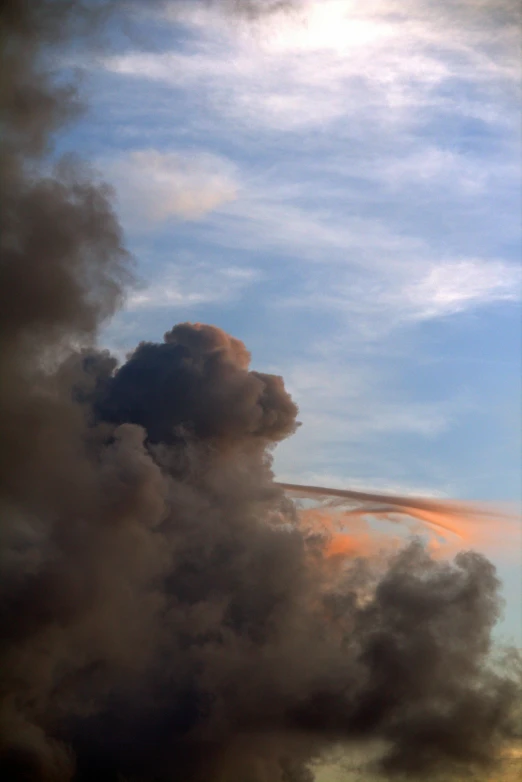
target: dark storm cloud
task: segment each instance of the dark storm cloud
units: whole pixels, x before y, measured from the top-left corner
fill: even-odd
[[[185,426],[198,438],[237,440],[247,437],[262,438],[264,442],[280,440],[294,432],[297,409],[286,392],[281,378],[248,371],[250,356],[240,341],[211,326],[182,324],[175,327],[165,335],[165,344],[142,343],[110,383],[106,394],[99,404],[102,417],[114,423],[132,422],[144,426],[151,442],[171,442],[177,428]]]
[[[78,163],[64,162],[52,170],[44,157],[55,130],[78,110],[73,88],[56,86],[52,54],[70,36],[93,32],[111,4],[19,0],[1,4],[2,88],[0,327],[1,526],[0,569],[0,770],[3,780],[49,782],[131,779],[235,782],[293,782],[310,779],[308,765],[331,741],[371,737],[388,741],[385,768],[424,777],[440,768],[460,771],[489,763],[506,731],[516,686],[493,672],[488,662],[491,630],[499,614],[498,584],[491,564],[476,554],[463,554],[452,564],[436,563],[416,544],[387,563],[348,561],[341,567],[327,558],[322,538],[304,531],[292,505],[272,479],[270,449],[295,429],[297,411],[280,378],[251,371],[245,346],[215,327],[183,324],[168,331],[162,344],[142,343],[120,369],[110,355],[93,347],[98,327],[120,305],[129,276],[129,260],[111,204],[110,190]]]

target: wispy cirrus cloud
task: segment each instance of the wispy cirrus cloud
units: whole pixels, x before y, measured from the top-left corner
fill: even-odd
[[[162,268],[158,277],[152,279],[130,295],[126,302],[125,311],[130,312],[168,307],[185,310],[205,304],[227,303],[241,294],[242,290],[260,279],[260,273],[256,268],[220,265],[201,262],[168,264]]]
[[[463,259],[456,262],[437,264],[424,276],[404,288],[403,293],[411,318],[423,320],[459,313],[467,309],[498,302],[516,301],[522,299],[522,267],[513,263],[508,264],[499,261],[476,259]]]
[[[496,246],[490,224],[493,200],[499,203],[516,194],[517,172],[513,166],[514,136],[509,124],[520,70],[517,55],[517,5],[509,0],[494,3],[446,0],[435,7],[424,0],[407,0],[399,6],[386,0],[371,0],[363,5],[344,0],[304,0],[255,22],[230,24],[216,5],[177,4],[163,12],[166,25],[172,23],[184,44],[154,52],[127,52],[104,60],[102,66],[128,83],[171,89],[173,95],[192,95],[196,135],[212,121],[214,137],[229,147],[228,159],[202,148],[183,162],[176,153],[134,151],[120,164],[121,200],[160,219],[170,215],[201,220],[190,235],[209,248],[251,253],[275,283],[283,262],[291,278],[288,287],[272,299],[272,304],[333,312],[359,323],[361,335],[379,337],[390,329],[519,298],[518,272],[512,256],[502,257],[507,245],[516,243],[517,221],[506,208],[495,217],[503,233],[504,247]],[[475,126],[470,124],[466,144],[456,147],[444,129],[449,117],[462,123],[478,123],[497,139],[486,151]],[[273,158],[272,132],[278,132],[279,153]],[[303,262],[320,263],[321,269],[303,268]],[[239,147],[230,150],[230,136],[239,139]],[[135,198],[141,186],[146,197]]]
[[[433,474],[431,485],[426,483],[426,443],[435,442],[447,433],[465,404],[464,400],[442,398],[434,401],[419,401],[393,387],[393,376],[364,361],[354,360],[342,365],[327,355],[306,360],[301,358],[285,368],[285,383],[300,406],[300,417],[303,423],[296,435],[278,448],[275,461],[276,471],[281,480],[304,482],[309,479],[321,485],[370,487],[382,489],[408,485],[413,493],[422,490],[434,494],[443,493],[451,488],[447,475],[439,475],[435,484]],[[416,471],[396,460],[393,445],[399,437],[415,442],[419,455]]]
[[[381,269],[380,275],[354,275],[353,270],[336,269],[329,274],[321,274],[319,279],[309,273],[301,291],[281,298],[278,305],[308,311],[327,310],[350,322],[351,326],[359,329],[360,335],[367,339],[380,339],[391,330],[418,322],[445,318],[462,312],[500,303],[519,302],[522,298],[522,268],[515,263],[476,258],[435,261],[419,257],[388,270]]]
[[[259,21],[257,28],[231,27],[216,8],[186,7],[184,14],[176,7],[175,21],[183,21],[200,35],[197,44],[190,52],[130,53],[105,60],[105,67],[119,74],[161,82],[176,87],[198,88],[217,111],[251,124],[285,130],[324,126],[350,114],[354,120],[370,115],[388,125],[394,121],[412,121],[411,110],[436,106],[469,115],[476,113],[495,122],[494,113],[488,110],[506,88],[516,89],[520,70],[517,53],[518,39],[516,5],[510,2],[498,3],[442,2],[435,7],[424,0],[409,0],[399,6],[388,1],[374,0],[360,5],[347,0],[312,0],[295,4],[295,13],[285,11]],[[458,82],[464,91],[459,100],[443,91],[445,84]],[[480,101],[466,99],[465,88],[480,85],[483,93]]]
[[[362,267],[369,265],[377,266],[386,253],[389,260],[409,257],[421,251],[424,245],[421,238],[401,234],[384,219],[374,216],[361,216],[339,208],[333,209],[327,204],[299,204],[299,187],[294,194],[285,192],[285,188],[278,189],[277,185],[272,189],[245,191],[241,200],[223,210],[217,219],[210,218],[202,228],[202,234],[220,246],[241,247],[246,250],[283,254],[296,260],[315,262],[326,265],[330,263],[351,264]]]

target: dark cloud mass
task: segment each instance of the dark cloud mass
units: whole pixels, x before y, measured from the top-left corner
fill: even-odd
[[[270,449],[295,430],[297,410],[280,378],[251,371],[245,345],[213,326],[175,325],[161,344],[141,343],[121,368],[109,354],[95,348],[97,328],[118,308],[131,273],[108,189],[79,164],[68,160],[51,169],[46,156],[54,131],[78,109],[75,92],[53,81],[53,53],[69,36],[89,32],[102,21],[108,4],[54,0],[12,0],[1,4],[2,84],[0,335],[0,513],[0,778],[14,782],[169,780],[184,782],[295,782],[312,779],[308,764],[336,740],[378,738],[387,744],[383,767],[389,772],[409,772],[417,780],[443,768],[456,773],[489,764],[507,731],[515,687],[489,666],[490,634],[499,612],[498,583],[492,566],[478,554],[462,554],[451,564],[434,561],[415,543],[388,562],[329,560],[321,537],[302,530],[295,508],[272,479]]]
[[[142,343],[108,384],[96,407],[101,418],[116,423],[132,422],[145,428],[149,442],[172,443],[177,430],[184,427],[198,438],[219,441],[242,441],[246,438],[259,439],[265,444],[283,439],[294,431],[297,409],[286,392],[281,378],[248,371],[250,356],[240,341],[211,326],[183,324],[175,327],[165,335],[165,344]]]

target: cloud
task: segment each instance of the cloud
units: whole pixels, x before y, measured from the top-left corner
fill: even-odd
[[[394,328],[519,298],[518,273],[510,258],[510,243],[518,242],[517,171],[513,163],[513,98],[518,86],[516,3],[452,0],[438,4],[409,0],[400,5],[374,0],[363,5],[343,0],[307,1],[244,26],[224,18],[217,4],[176,4],[175,17],[178,46],[155,52],[124,52],[103,61],[104,68],[121,77],[117,83],[159,92],[162,107],[189,95],[193,110],[182,130],[200,140],[211,135],[217,148],[236,158],[234,165],[219,155],[192,156],[182,173],[177,153],[155,154],[151,166],[147,157],[133,188],[125,179],[128,191],[135,194],[152,169],[148,209],[158,218],[167,213],[200,219],[186,236],[213,252],[217,248],[256,255],[256,263],[276,283],[284,267],[286,281],[269,303],[282,309],[323,312],[350,323],[364,339],[380,338]],[[182,199],[176,187],[178,180],[186,187]],[[272,140],[277,132],[276,154]]]
[[[303,290],[280,299],[279,306],[318,311],[327,311],[349,323],[365,339],[380,339],[391,331],[416,322],[439,319],[482,307],[502,303],[517,302],[522,299],[522,268],[514,263],[478,258],[463,258],[445,261],[435,261],[422,257],[405,259],[402,264],[392,263],[387,271],[383,266],[374,269],[372,275],[354,274],[353,270],[338,267],[322,273],[308,273]]]
[[[242,30],[221,21],[216,9],[199,9],[185,14],[184,21],[198,36],[191,52],[129,53],[104,60],[105,67],[118,73],[168,84],[201,89],[216,111],[255,126],[285,130],[325,126],[345,116],[371,116],[388,125],[393,121],[410,122],[417,107],[444,106],[462,114],[484,113],[484,106],[501,99],[499,92],[517,88],[519,74],[517,25],[512,13],[491,14],[484,4],[473,12],[467,2],[443,3],[434,10],[429,3],[415,0],[401,4],[400,10],[389,2],[370,2],[362,5],[344,0],[316,0],[300,4],[299,11],[262,19],[255,35],[251,25]],[[467,85],[481,85],[482,94],[479,101],[466,102],[444,94],[443,85],[457,81],[465,91]]]
[[[385,768],[421,779],[442,769],[454,775],[489,764],[510,728],[510,712],[519,690],[485,661],[500,608],[499,581],[486,558],[463,553],[452,563],[438,563],[414,545],[389,561],[335,568],[325,542],[310,534],[273,481],[271,455],[274,445],[295,431],[297,410],[280,377],[250,369],[250,355],[244,343],[213,326],[183,323],[168,330],[162,342],[143,341],[120,367],[110,354],[95,347],[100,326],[123,299],[129,260],[106,188],[64,165],[52,179],[38,161],[50,132],[69,112],[70,93],[58,90],[38,59],[58,32],[78,29],[68,14],[75,3],[9,3],[17,57],[7,52],[12,89],[7,96],[7,147],[2,156],[8,241],[2,260],[2,368],[3,494],[1,706],[0,775],[10,779],[91,780],[124,777],[241,780],[253,771],[256,779],[303,780],[322,750],[341,738],[380,737],[386,744]],[[380,432],[395,431],[385,419],[399,412],[401,430],[429,433],[434,425],[419,425],[421,406],[410,406],[410,424],[393,400],[381,406]],[[171,274],[177,297],[186,281],[177,266]],[[314,378],[315,397],[335,402]],[[370,417],[352,406],[351,424]],[[201,266],[203,292],[214,271]],[[53,366],[41,366],[47,354],[57,357]]]
[[[403,267],[411,261],[426,254],[428,249],[423,238],[401,232],[383,216],[361,214],[347,207],[332,194],[323,190],[324,181],[290,181],[285,184],[276,171],[276,175],[244,177],[244,185],[240,199],[227,205],[216,215],[211,215],[197,227],[198,237],[213,246],[234,250],[238,249],[261,255],[265,260],[285,258],[289,266],[305,267],[311,275],[311,268],[302,262],[316,264],[322,268],[318,273],[328,279],[330,265],[342,269],[356,269],[362,273],[374,272],[396,266]],[[348,203],[353,199],[349,183],[344,194]],[[362,203],[365,194],[360,194]]]
[[[160,277],[129,296],[126,305],[127,311],[132,311],[175,306],[178,310],[203,304],[228,302],[240,294],[244,289],[259,279],[260,275],[256,269],[247,267],[227,266],[220,267],[200,262],[189,264],[168,264],[163,269]]]
[[[390,481],[386,476],[370,475],[364,478],[355,477],[337,472],[319,471],[293,471],[291,470],[277,475],[277,480],[283,483],[296,483],[304,485],[327,486],[334,489],[344,489],[348,487],[353,491],[370,492],[392,495],[432,498],[443,498],[446,494],[430,486],[409,484],[398,481]]]
[[[156,149],[144,149],[133,151],[105,165],[118,192],[118,199],[123,213],[129,220],[144,219],[154,222],[175,218],[185,220],[196,220],[237,197],[239,187],[233,165],[222,157],[206,152],[162,152]]]
[[[487,165],[477,165],[477,161],[455,151],[424,143],[405,155],[378,159],[371,170],[365,172],[395,191],[400,190],[405,187],[426,184],[431,187],[437,186],[446,188],[451,184],[452,189],[473,195],[483,193],[492,174]],[[515,174],[510,170],[502,172],[507,176]]]
[[[289,480],[303,481],[305,476],[344,476],[344,485],[375,486],[417,484],[425,488],[425,481],[417,477],[408,456],[401,465],[390,455],[397,443],[407,439],[402,448],[403,458],[413,442],[420,451],[425,443],[435,441],[450,429],[462,408],[462,401],[443,398],[431,401],[420,401],[397,389],[397,378],[369,361],[353,358],[348,363],[340,354],[335,358],[329,355],[285,363],[285,379],[287,387],[299,406],[302,425],[292,439],[278,447],[275,459],[277,474]],[[430,486],[430,492],[441,491],[441,484]]]
[[[479,259],[466,259],[454,262],[436,265],[420,280],[405,288],[404,292],[407,306],[413,319],[425,320],[458,313],[470,308],[486,304],[505,301],[516,301],[522,299],[522,268],[518,265],[504,263],[500,261],[486,261]]]

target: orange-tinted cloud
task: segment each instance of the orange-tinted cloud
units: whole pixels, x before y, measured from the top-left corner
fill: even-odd
[[[484,503],[389,495],[295,484],[280,484],[291,497],[322,500],[321,509],[300,510],[303,523],[313,525],[327,537],[326,551],[332,554],[365,555],[395,546],[413,535],[422,536],[431,552],[440,556],[450,556],[463,549],[474,549],[509,558],[519,558],[522,541],[522,519],[517,509]],[[372,521],[396,523],[401,529],[395,534],[387,534],[376,528]]]

